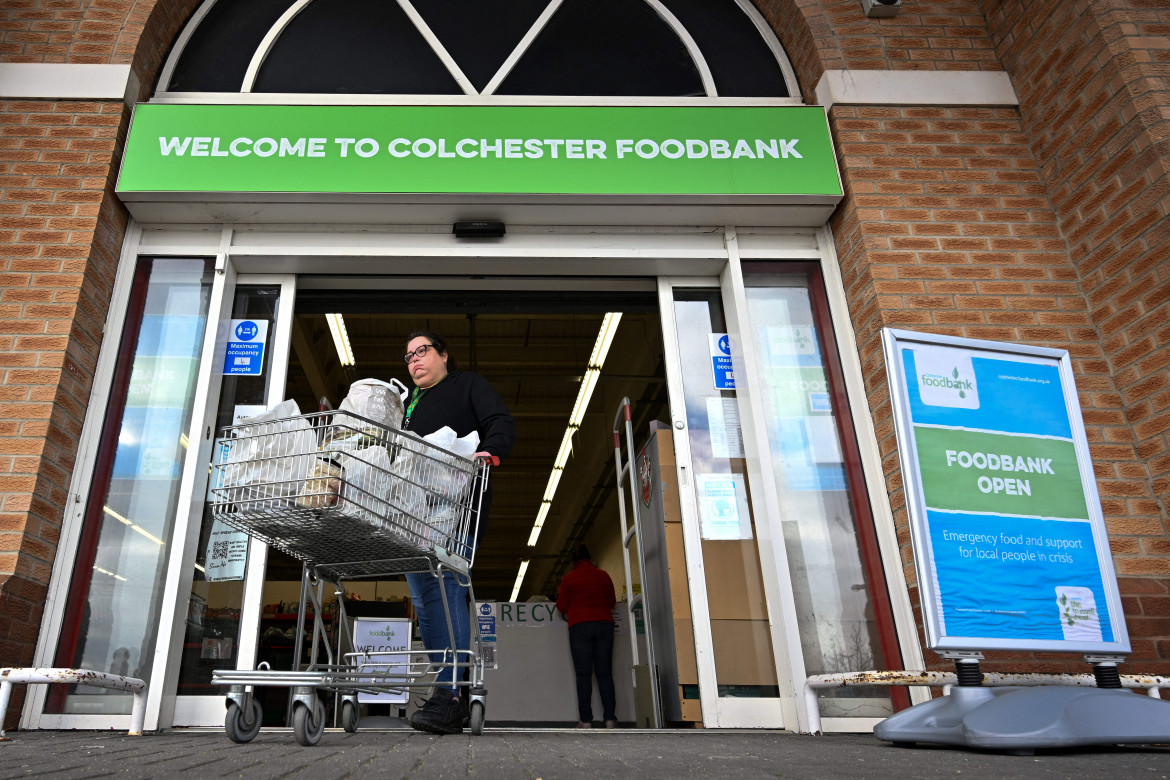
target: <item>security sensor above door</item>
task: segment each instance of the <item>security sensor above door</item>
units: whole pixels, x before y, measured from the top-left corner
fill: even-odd
[[[861,0],[861,5],[866,16],[870,18],[891,17],[895,17],[902,4],[901,0]]]

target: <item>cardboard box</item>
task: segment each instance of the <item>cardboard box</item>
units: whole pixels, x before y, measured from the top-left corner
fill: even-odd
[[[656,430],[659,467],[660,472],[658,476],[663,503],[665,523],[681,523],[681,513],[679,505],[679,493],[677,483],[677,474],[673,446],[673,432],[668,428]]]
[[[718,541],[708,540],[703,542],[704,567],[711,620],[768,620],[767,611],[755,539]]]
[[[691,619],[674,619],[674,637],[676,652],[678,680],[679,685],[698,685],[698,680],[694,644],[693,626]]]
[[[712,620],[712,629],[717,682],[722,685],[763,685],[774,686],[778,684],[776,674],[768,621],[746,620]]]
[[[668,570],[672,611],[675,619],[691,619],[691,613],[687,575],[683,545],[682,527],[680,523],[668,523],[665,527],[665,545],[667,550]]]
[[[694,722],[700,725],[702,724],[701,702],[697,699],[680,699],[682,715],[682,720],[688,722]]]

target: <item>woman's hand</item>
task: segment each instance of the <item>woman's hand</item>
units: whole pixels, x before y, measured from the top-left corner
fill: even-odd
[[[493,466],[498,466],[500,463],[500,459],[496,456],[486,451],[475,452],[473,459],[476,460],[482,460],[486,461]]]

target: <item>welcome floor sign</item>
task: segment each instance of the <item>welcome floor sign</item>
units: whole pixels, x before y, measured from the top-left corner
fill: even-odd
[[[885,329],[883,334],[920,590],[930,648],[937,650],[1021,649],[1094,653],[1128,653],[1130,649],[1067,351]]]

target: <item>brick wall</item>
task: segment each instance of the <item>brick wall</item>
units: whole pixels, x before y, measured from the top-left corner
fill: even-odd
[[[125,120],[123,103],[87,102],[0,101],[0,286],[0,656],[7,665],[27,665],[31,662],[97,356],[126,219],[124,210],[112,194],[111,164]]]
[[[1095,460],[1133,462],[1133,451],[1113,446],[1129,432],[1072,264],[1016,109],[941,107],[912,108],[836,106],[830,114],[848,197],[832,218],[846,294],[849,300],[902,548],[904,571],[917,603],[916,583],[879,331],[888,326],[961,336],[1045,345],[1070,350]],[[1022,670],[1022,657],[1033,671],[1085,671],[1066,667],[1063,659],[997,655],[987,665]],[[1100,465],[1099,488],[1106,499],[1129,492],[1127,485],[1110,483],[1113,465]],[[1132,523],[1123,503],[1106,507],[1108,523]]]
[[[1145,0],[1070,3],[1033,0],[986,3],[991,30],[1002,58],[1009,65],[1020,98],[1025,129],[1051,195],[1052,202],[1102,341],[1105,366],[1114,375],[1124,417],[1132,427],[1132,436],[1116,443],[1135,452],[1138,464],[1115,470],[1107,478],[1130,482],[1127,509],[1138,519],[1160,514],[1164,522],[1170,489],[1170,151],[1170,4]],[[1119,574],[1170,576],[1170,555],[1164,523],[1144,522],[1142,543],[1126,549],[1118,560]]]
[[[0,95],[0,665],[27,665],[32,661],[74,462],[127,218],[113,191],[113,182],[130,112],[122,102],[48,101],[4,101]],[[146,95],[176,34],[197,3],[190,0],[172,3],[63,0],[9,0],[0,7],[0,62],[130,63]],[[4,726],[14,728],[24,690],[18,686]]]
[[[982,12],[969,0],[915,0],[905,3],[896,17],[875,19],[865,17],[859,0],[753,0],[782,42],[796,72],[806,102],[815,103],[815,87],[824,71],[838,69],[891,70],[1004,70],[997,57]]]
[[[1109,426],[1109,439],[1093,448],[1128,623],[1137,657],[1156,658],[1162,663],[1133,664],[1147,671],[1165,673],[1170,649],[1170,541],[1166,536],[1170,494],[1170,128],[1170,5],[1160,0],[1111,0],[1068,2],[1049,0],[985,0],[983,6],[998,54],[1010,71],[1020,99],[1023,124],[1046,185],[1102,345],[1093,367],[1113,376],[1118,412],[1126,424]]]
[[[1021,110],[835,106],[830,114],[848,195],[832,222],[881,446],[911,595],[917,611],[917,594],[878,332],[885,325],[1067,348],[1072,358],[1134,651],[1126,671],[1164,672],[1170,643],[1170,544],[1166,534],[1170,361],[1170,294],[1167,124],[1165,76],[1170,62],[1170,11],[1163,2],[1019,2],[983,2],[990,24],[964,16],[956,4],[909,3],[895,20],[865,20],[857,3],[816,3],[801,10],[808,19],[834,18],[834,25],[814,29],[816,52],[838,52],[846,67],[896,70],[910,67],[1007,69],[1021,97]],[[934,56],[910,42],[913,27],[928,27],[943,15],[945,5],[956,15],[979,55]],[[1039,671],[1085,671],[1079,659],[999,654],[988,666]],[[804,44],[779,21],[774,26],[783,41]]]

